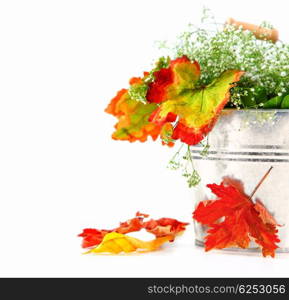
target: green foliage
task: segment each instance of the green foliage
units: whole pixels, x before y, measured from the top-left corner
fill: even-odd
[[[131,85],[128,92],[131,99],[145,103],[147,102],[146,97],[147,92],[148,88],[148,86],[147,84],[143,82],[142,84],[137,84]]]
[[[281,103],[281,108],[284,109],[288,109],[289,107],[289,95],[288,95],[284,97]]]
[[[264,103],[263,108],[279,108],[283,99],[283,97],[281,96],[277,96],[272,98],[271,99]]]
[[[190,59],[198,61],[201,67],[202,73],[200,80],[199,85],[206,85],[216,78],[224,71],[230,69],[236,69],[246,71],[246,74],[242,78],[236,87],[231,90],[231,100],[227,106],[229,107],[262,108],[267,101],[276,96],[283,96],[289,94],[289,45],[281,42],[274,43],[270,41],[257,40],[253,33],[248,31],[244,31],[231,25],[221,26],[217,25],[213,16],[209,14],[209,10],[205,8],[202,24],[198,27],[190,24],[187,30],[180,35],[176,43],[168,49],[173,57],[178,57],[182,55],[187,55]],[[267,28],[273,28],[268,22],[264,22],[260,25]]]
[[[168,168],[172,170],[176,170],[181,169],[182,175],[184,177],[185,177],[189,188],[197,186],[200,183],[201,179],[196,169],[195,169],[192,156],[190,146],[188,146],[186,152],[184,153],[182,152],[184,144],[182,144],[182,145],[169,162],[168,167]]]
[[[289,109],[289,95],[285,95],[287,96],[277,96],[272,98],[266,102],[264,103],[263,108],[280,109]]]

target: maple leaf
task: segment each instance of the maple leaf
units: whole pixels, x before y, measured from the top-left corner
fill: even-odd
[[[213,249],[221,249],[231,247],[235,247],[248,248],[251,241],[254,241],[261,246],[262,250],[263,256],[269,255],[274,257],[275,251],[278,247],[276,243],[280,242],[277,235],[276,223],[264,206],[260,209],[261,205],[253,203],[252,197],[245,194],[242,184],[238,181],[226,178],[220,185],[212,184],[207,185],[218,198],[215,200],[207,200],[199,203],[193,214],[193,218],[197,221],[209,227],[208,234],[205,239],[205,247],[206,251]]]
[[[144,222],[144,227],[148,232],[153,234],[157,237],[163,237],[161,236],[171,235],[173,238],[182,233],[185,231],[186,227],[189,223],[179,222],[178,220],[169,218],[162,218],[157,220],[151,219],[150,221]]]
[[[267,209],[262,202],[258,199],[256,201],[255,208],[259,213],[259,215],[263,222],[266,223],[276,226],[282,226],[278,224],[274,218]]]
[[[85,253],[107,253],[118,254],[122,252],[129,253],[134,252],[139,250],[146,251],[152,251],[157,250],[160,246],[166,242],[171,241],[172,237],[168,235],[163,237],[160,237],[150,241],[143,241],[136,238],[132,237],[122,234],[114,232],[111,232],[106,235],[103,240],[101,244],[95,248],[92,249]]]
[[[143,221],[145,217],[146,219],[149,215],[144,214],[137,212],[135,217],[124,222],[121,222],[119,226],[113,229],[109,230],[105,229],[100,229],[102,230],[88,228],[83,230],[84,231],[80,234],[78,236],[83,238],[82,247],[85,248],[91,247],[100,244],[107,233],[114,232],[124,234],[132,232],[139,231],[143,228]]]
[[[230,90],[242,76],[244,72],[237,70],[227,70],[206,87],[198,87],[197,82],[200,76],[200,68],[197,62],[192,62],[185,56],[172,61],[167,69],[162,69],[155,73],[155,81],[151,84],[147,94],[147,99],[153,103],[160,103],[158,108],[154,113],[152,121],[156,123],[162,123],[170,112],[180,117],[171,136],[173,140],[179,139],[189,145],[193,145],[197,144],[211,131],[217,120],[221,111],[230,99]]]
[[[144,221],[144,219],[149,217],[150,215],[137,212],[135,217],[124,222],[121,222],[119,226],[111,230],[104,229],[100,230],[96,229],[84,229],[82,233],[78,235],[78,236],[83,238],[82,247],[84,248],[88,248],[97,246],[104,242],[104,239],[108,234],[113,233],[124,235],[131,232],[136,232],[145,229],[146,231],[155,235],[156,239],[161,238],[170,237],[165,239],[165,241],[172,241],[185,230],[188,223],[181,222],[175,219],[169,218],[163,218],[156,220],[152,219],[148,221]],[[149,245],[157,245],[159,240],[152,243]],[[103,247],[100,249],[104,249]]]

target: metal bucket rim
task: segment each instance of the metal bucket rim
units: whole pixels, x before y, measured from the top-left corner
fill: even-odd
[[[243,109],[230,108],[227,108],[223,109],[223,112],[227,112],[230,111],[235,112],[233,111],[247,112],[245,111],[252,112],[289,112],[289,109],[258,109],[260,108],[256,109],[251,108]]]

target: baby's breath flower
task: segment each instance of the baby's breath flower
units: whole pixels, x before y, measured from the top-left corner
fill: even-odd
[[[214,17],[209,15],[209,10],[205,10],[202,23],[199,27],[191,25],[188,30],[184,32],[180,35],[176,44],[171,48],[173,58],[183,55],[187,55],[190,59],[198,61],[202,70],[199,82],[200,86],[206,85],[210,83],[224,71],[230,69],[238,69],[246,72],[238,83],[238,88],[231,89],[231,100],[229,106],[236,106],[238,105],[247,106],[243,104],[244,97],[255,99],[258,103],[269,99],[278,95],[285,95],[289,93],[289,45],[283,43],[279,41],[275,43],[270,41],[258,40],[251,31],[244,31],[229,24],[225,28],[213,27],[210,24],[216,23]],[[264,22],[260,25],[271,30],[272,26],[267,22]]]

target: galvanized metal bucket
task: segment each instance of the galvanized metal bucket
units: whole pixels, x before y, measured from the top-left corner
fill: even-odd
[[[198,171],[201,178],[201,183],[194,189],[194,197],[196,206],[201,201],[208,199],[215,199],[206,185],[210,183],[220,183],[223,177],[229,176],[241,180],[244,184],[247,194],[251,194],[258,182],[272,165],[273,169],[261,187],[259,188],[254,197],[260,199],[278,223],[283,226],[278,228],[281,241],[278,246],[281,247],[276,251],[289,252],[289,110],[259,110],[224,110],[220,119],[211,133],[209,134],[208,141],[210,147],[207,156],[201,155],[203,147],[199,145],[195,146],[192,151],[196,170]],[[195,222],[195,240],[197,245],[202,246],[206,235],[207,228]],[[241,251],[251,251],[258,248],[252,242],[252,247],[247,250]]]

